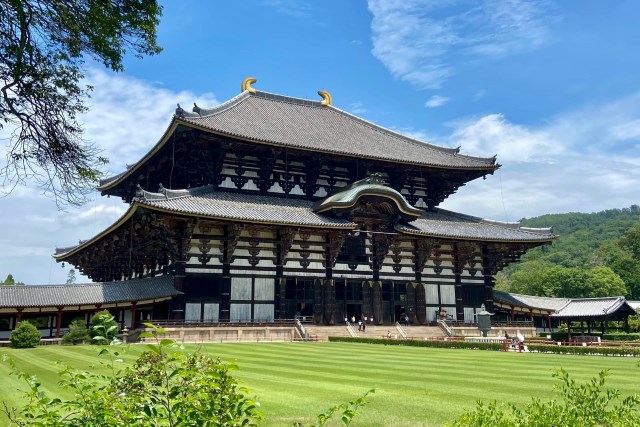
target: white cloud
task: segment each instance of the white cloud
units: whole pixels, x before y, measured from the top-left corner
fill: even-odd
[[[436,108],[444,105],[449,102],[450,98],[438,95],[435,95],[425,102],[425,107],[430,108]]]
[[[547,27],[550,17],[545,15],[546,2],[539,0],[513,0],[509,1],[487,0],[480,2],[458,0],[436,2],[429,0],[369,0],[368,7],[373,16],[371,25],[374,56],[384,64],[394,77],[407,81],[421,88],[438,89],[455,71],[451,64],[453,56],[468,60],[490,57],[501,57],[538,48],[549,39],[549,31]]]
[[[0,276],[12,273],[16,280],[30,284],[64,283],[70,266],[55,263],[52,257],[55,248],[71,246],[82,240],[93,237],[118,219],[129,207],[117,197],[102,197],[96,192],[93,200],[80,208],[69,207],[66,212],[60,212],[52,199],[42,196],[40,191],[28,186],[17,186],[9,197],[0,197],[0,229],[4,231],[0,235]],[[138,160],[157,142],[169,123],[178,102],[187,110],[195,100],[200,106],[212,106],[218,103],[214,95],[209,93],[199,95],[186,91],[175,92],[153,84],[122,75],[114,75],[98,70],[92,70],[87,75],[87,83],[95,87],[90,102],[91,111],[80,118],[85,128],[85,136],[103,150],[103,155],[111,159],[109,173],[119,173],[124,169],[125,163]],[[88,280],[78,275],[78,282]]]
[[[275,9],[278,13],[291,16],[298,17],[305,17],[311,15],[312,8],[310,4],[305,1],[299,0],[265,0],[261,3],[265,6],[271,7]]]
[[[550,134],[544,130],[535,130],[511,123],[501,114],[491,114],[474,120],[460,121],[454,124],[455,128],[449,138],[453,146],[462,145],[465,152],[474,153],[488,153],[497,154],[500,161],[552,162],[564,149],[561,141],[554,140],[554,135]]]
[[[640,92],[597,106],[592,106],[558,115],[543,126],[536,127],[513,124],[500,114],[493,114],[471,120],[460,121],[452,124],[453,129],[446,142],[451,145],[462,145],[463,154],[484,155],[498,154],[498,161],[505,165],[492,177],[472,182],[446,201],[442,207],[481,216],[504,220],[512,220],[549,213],[559,213],[572,211],[589,212],[613,208],[622,208],[638,203],[640,183],[640,135],[638,127],[640,120]]]
[[[354,114],[362,114],[366,112],[367,111],[364,107],[363,103],[359,101],[355,102],[350,104],[350,111]]]
[[[212,93],[197,95],[187,91],[174,92],[163,87],[158,87],[143,81],[121,75],[113,75],[100,70],[92,69],[87,75],[87,83],[95,87],[88,104],[91,110],[81,118],[85,131],[85,136],[103,150],[106,157],[110,160],[109,169],[111,174],[119,173],[126,167],[125,163],[139,159],[159,140],[169,123],[178,103],[189,111],[194,102],[203,107],[209,107],[219,103]]]

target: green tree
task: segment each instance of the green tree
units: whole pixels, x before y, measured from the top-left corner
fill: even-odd
[[[76,280],[75,271],[76,270],[72,269],[68,272],[68,274],[66,282],[67,285],[74,284],[75,284]]]
[[[559,383],[555,388],[562,393],[563,401],[551,400],[545,403],[538,399],[534,399],[522,409],[512,405],[505,407],[499,405],[494,401],[487,404],[479,401],[475,410],[468,411],[449,425],[451,427],[545,427],[570,426],[591,427],[640,427],[640,417],[638,411],[640,397],[636,394],[621,399],[618,389],[605,389],[605,380],[608,375],[608,371],[601,371],[598,376],[583,384],[576,383],[565,370],[559,370],[554,373],[554,377],[559,378]]]
[[[90,334],[95,344],[109,344],[118,333],[118,325],[113,315],[107,310],[103,310],[96,313],[93,317],[91,322],[92,324]]]
[[[11,286],[16,284],[12,274],[8,274],[8,275],[5,280],[0,284],[4,285]]]
[[[255,426],[262,418],[255,402],[246,396],[247,391],[230,375],[235,366],[199,353],[185,353],[171,340],[158,340],[156,345],[150,345],[149,350],[140,355],[133,366],[122,369],[117,369],[117,363],[121,361],[119,352],[103,349],[100,353],[111,357],[107,367],[111,368],[109,375],[99,375],[92,372],[79,372],[67,367],[60,374],[62,387],[73,391],[75,395],[69,402],[49,397],[40,387],[40,383],[30,375],[17,369],[14,362],[8,359],[13,373],[26,381],[29,387],[23,409],[4,409],[12,426],[81,426],[85,427],[154,426]]]
[[[84,342],[88,342],[91,338],[89,331],[85,324],[84,320],[80,319],[76,319],[71,322],[68,329],[68,332],[63,336],[62,341],[65,344],[70,344],[74,345],[81,344]]]
[[[82,204],[99,176],[99,169],[107,160],[99,156],[97,149],[82,138],[82,129],[76,118],[87,109],[83,103],[92,88],[81,84],[86,58],[92,58],[113,71],[123,71],[123,57],[129,52],[138,57],[157,54],[161,49],[156,43],[156,29],[162,9],[155,0],[136,1],[124,0],[91,1],[83,0],[0,0],[0,128],[8,124],[11,135],[6,164],[0,173],[8,188],[32,180],[55,199],[58,204]]]
[[[40,333],[35,326],[27,321],[22,321],[17,324],[15,329],[12,332],[10,336],[10,343],[12,348],[32,348],[37,346],[41,339]]]

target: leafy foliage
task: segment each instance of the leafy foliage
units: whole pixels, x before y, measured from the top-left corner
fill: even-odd
[[[13,361],[7,360],[12,368],[12,374],[24,379],[30,387],[26,393],[25,405],[21,410],[5,408],[6,413],[13,426],[57,426],[111,427],[122,426],[255,426],[262,417],[255,402],[245,396],[246,391],[229,374],[235,367],[198,353],[186,354],[171,340],[158,340],[141,355],[133,366],[118,370],[116,365],[121,361],[119,352],[104,349],[99,353],[109,357],[110,375],[101,375],[91,372],[82,372],[66,367],[60,372],[62,387],[73,390],[76,398],[66,401],[49,397],[42,389],[38,380],[17,369]],[[154,336],[163,331],[155,328]]]
[[[14,361],[5,356],[4,361],[10,365],[12,374],[24,380],[28,385],[24,407],[18,409],[5,406],[4,411],[11,424],[19,427],[34,426],[60,427],[69,426],[97,427],[136,426],[144,427],[161,426],[231,426],[257,426],[263,419],[258,403],[247,397],[248,391],[239,385],[230,374],[237,366],[223,363],[199,352],[188,353],[172,340],[158,338],[165,331],[150,324],[144,325],[152,331],[141,334],[142,338],[155,338],[155,344],[149,344],[133,365],[119,370],[117,365],[122,362],[121,353],[112,346],[103,348],[99,355],[110,358],[104,365],[110,374],[100,375],[93,368],[89,371],[79,371],[66,366],[60,372],[60,386],[73,392],[74,399],[66,401],[48,396],[37,379],[18,369]],[[342,425],[348,425],[367,402],[366,397],[375,390],[371,390],[362,396],[349,402],[334,406],[318,416],[316,426],[323,426],[337,417]]]
[[[33,348],[39,344],[41,336],[36,327],[27,321],[21,321],[16,326],[16,327],[12,332],[10,336],[10,343],[12,348]]]
[[[543,402],[538,399],[533,399],[525,408],[521,409],[512,404],[503,409],[494,401],[487,404],[478,401],[476,409],[465,413],[448,426],[453,427],[541,427],[570,426],[593,427],[629,427],[640,426],[640,417],[638,413],[638,406],[640,402],[640,397],[636,394],[620,399],[619,390],[604,388],[606,378],[609,374],[607,370],[599,372],[598,376],[583,384],[576,383],[565,370],[560,369],[552,375],[560,380],[555,388],[562,393],[563,401],[559,402],[554,400]]]
[[[95,314],[92,319],[92,325],[90,333],[94,343],[99,344],[109,344],[118,333],[118,325],[113,316],[108,310],[102,310]]]
[[[372,389],[358,398],[348,402],[333,406],[323,413],[317,416],[317,424],[308,426],[311,427],[320,427],[324,426],[333,419],[334,415],[338,414],[340,417],[340,423],[345,426],[349,426],[354,417],[359,414],[358,410],[368,403],[366,399],[369,393],[374,393],[376,389]],[[303,427],[303,424],[295,422],[293,427]]]
[[[74,345],[78,344],[82,344],[83,342],[87,342],[91,339],[88,328],[87,328],[83,319],[77,319],[72,321],[68,328],[68,332],[63,336],[62,341],[65,344],[70,344]]]
[[[45,191],[53,195],[59,204],[81,204],[99,176],[99,168],[107,162],[92,145],[82,139],[82,131],[76,117],[87,110],[83,102],[92,88],[79,84],[83,78],[84,60],[88,56],[114,71],[123,71],[123,58],[128,51],[137,56],[157,54],[161,49],[156,45],[156,29],[162,9],[155,0],[143,1],[114,0],[106,1],[30,0],[24,1],[0,0],[0,128],[8,124],[12,134],[6,165],[0,172],[6,183],[16,185],[32,178]]]
[[[640,248],[640,210],[640,206],[634,205],[629,208],[609,210],[591,214],[574,213],[554,215],[547,215],[522,221],[523,225],[535,227],[544,226],[553,226],[554,230],[561,237],[553,245],[534,249],[522,257],[522,262],[508,267],[496,277],[496,288],[516,293],[544,296],[571,297],[624,296],[630,299],[640,299]]]

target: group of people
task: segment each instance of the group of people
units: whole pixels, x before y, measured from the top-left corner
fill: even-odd
[[[358,323],[358,331],[365,332],[366,328],[367,319],[365,316],[364,318],[359,320]],[[355,316],[351,316],[351,320],[350,318],[352,324],[355,324],[356,320]],[[373,319],[370,320],[373,321]]]

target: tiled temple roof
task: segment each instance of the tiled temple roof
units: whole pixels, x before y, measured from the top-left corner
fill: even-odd
[[[610,316],[620,311],[629,314],[634,314],[635,308],[632,304],[628,303],[624,297],[576,298],[571,299],[567,298],[542,297],[516,294],[495,290],[493,291],[494,299],[497,303],[508,304],[533,309],[539,309],[552,312],[551,317],[569,319]]]
[[[215,191],[211,185],[187,190],[170,190],[162,189],[158,194],[145,191],[140,192],[136,200],[139,205],[162,209],[166,211],[240,221],[307,226],[334,228],[354,228],[355,224],[347,220],[316,214],[313,210],[313,202],[301,199],[290,199],[274,196]]]
[[[521,307],[534,308],[550,311],[555,311],[565,305],[569,299],[565,298],[543,297],[517,294],[494,290],[493,292],[495,301]]]
[[[304,199],[221,191],[217,191],[211,185],[191,189],[173,190],[162,188],[157,192],[151,192],[140,189],[129,210],[109,228],[95,237],[76,246],[56,249],[54,257],[62,261],[68,254],[92,243],[123,224],[141,207],[172,214],[253,223],[337,229],[354,229],[358,226],[350,221],[313,211],[318,205]],[[423,211],[421,217],[406,224],[398,224],[395,229],[401,233],[453,239],[463,239],[467,240],[528,243],[549,242],[555,238],[550,229],[534,229],[519,227],[514,223],[501,223],[438,209],[434,211]]]
[[[424,212],[422,216],[406,225],[400,224],[396,226],[396,230],[407,233],[436,237],[453,238],[473,240],[528,242],[549,242],[555,238],[550,228],[534,228],[522,227],[517,223],[505,223],[493,221],[440,209]]]
[[[89,305],[162,299],[170,298],[178,294],[173,285],[173,277],[169,276],[158,277],[125,281],[72,285],[16,286],[0,286],[0,308],[55,307]]]
[[[486,158],[467,156],[458,154],[458,149],[446,148],[423,142],[374,124],[330,105],[322,105],[320,101],[313,101],[257,91],[253,93],[246,91],[230,100],[211,109],[194,108],[194,113],[178,110],[177,117],[189,123],[217,132],[236,137],[270,144],[339,154],[437,167],[468,169],[485,169],[491,171],[497,169],[494,157]]]
[[[620,310],[635,313],[635,311],[626,301],[624,297],[621,296],[617,297],[588,298],[580,299],[569,299],[557,312],[552,315],[553,317],[564,318],[598,317],[611,315]]]
[[[215,107],[207,109],[195,106],[193,114],[178,107],[173,120],[162,138],[142,159],[119,174],[101,180],[98,189],[106,190],[124,179],[132,173],[164,145],[178,124],[190,126],[227,136],[270,145],[295,148],[312,151],[445,169],[478,170],[491,173],[500,167],[496,162],[496,157],[477,157],[459,154],[459,148],[447,148],[411,138],[363,119],[330,105],[324,105],[320,102],[257,91],[253,93],[245,91],[237,96]]]

